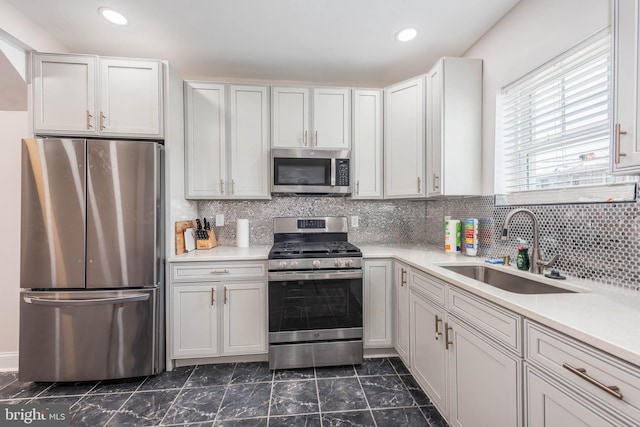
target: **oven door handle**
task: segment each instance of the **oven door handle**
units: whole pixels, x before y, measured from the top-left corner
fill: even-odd
[[[269,281],[273,281],[284,282],[288,281],[311,280],[356,279],[361,279],[363,276],[361,269],[357,271],[334,271],[326,272],[328,271],[308,272],[270,272],[268,276]]]

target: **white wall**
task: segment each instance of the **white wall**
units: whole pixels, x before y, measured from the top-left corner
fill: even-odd
[[[28,115],[26,111],[0,111],[0,183],[0,199],[3,205],[0,211],[0,234],[3,239],[0,248],[0,258],[2,262],[2,277],[0,281],[0,342],[0,371],[17,371],[18,334],[19,326],[20,222],[20,166],[21,162],[20,139],[29,136]],[[66,52],[68,49],[26,17],[4,2],[0,0],[0,36],[3,40],[3,46],[11,45],[18,48],[52,52]],[[24,70],[17,70],[21,76],[27,75]],[[28,96],[25,90],[24,97]]]
[[[28,133],[28,122],[27,111],[0,111],[0,183],[0,198],[3,207],[0,211],[0,233],[2,240],[0,247],[0,260],[2,260],[2,276],[0,282],[0,350],[0,370],[14,370],[17,366],[19,305],[20,225],[20,140]]]
[[[484,62],[483,139],[483,157],[482,162],[484,194],[494,194],[494,176],[495,112],[496,93],[499,89],[546,62],[606,26],[610,18],[610,0],[521,0],[510,12],[468,50],[463,56],[482,58]]]

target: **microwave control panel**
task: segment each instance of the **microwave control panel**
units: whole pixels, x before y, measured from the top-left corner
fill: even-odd
[[[336,159],[336,170],[337,168],[336,177],[336,186],[350,186],[350,172],[349,159]]]

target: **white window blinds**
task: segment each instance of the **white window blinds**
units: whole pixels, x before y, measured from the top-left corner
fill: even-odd
[[[496,161],[496,190],[498,194],[608,183],[614,182],[609,175],[609,160],[611,97],[611,35],[608,27],[546,64],[501,90],[497,100],[497,140],[499,145]]]

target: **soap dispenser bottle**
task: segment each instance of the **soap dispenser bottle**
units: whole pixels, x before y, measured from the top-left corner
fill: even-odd
[[[518,252],[516,262],[517,268],[521,270],[529,270],[529,266],[530,266],[529,262],[528,248],[523,247],[525,246],[520,245],[519,247],[518,245]]]

